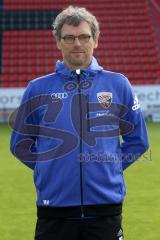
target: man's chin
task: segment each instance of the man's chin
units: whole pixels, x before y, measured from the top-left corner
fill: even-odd
[[[83,61],[79,61],[75,60],[71,62],[72,65],[78,68],[82,68],[80,67],[84,66],[84,62]]]

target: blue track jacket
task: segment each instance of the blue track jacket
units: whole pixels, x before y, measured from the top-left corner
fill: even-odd
[[[11,152],[26,165],[34,170],[34,180],[37,192],[37,205],[41,207],[65,207],[121,204],[124,199],[126,190],[123,175],[123,171],[145,152],[148,148],[148,138],[146,128],[138,100],[127,78],[123,74],[103,70],[94,57],[91,64],[88,68],[77,71],[72,71],[65,66],[63,62],[58,61],[56,64],[56,71],[50,74],[31,81],[25,91],[21,105],[15,118],[11,140]]]

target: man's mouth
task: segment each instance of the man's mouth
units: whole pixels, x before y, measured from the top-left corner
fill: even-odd
[[[85,53],[82,51],[72,51],[72,53]]]

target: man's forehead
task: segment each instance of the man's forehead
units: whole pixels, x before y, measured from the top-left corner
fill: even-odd
[[[68,33],[66,34],[70,33],[74,34],[79,32],[86,33],[90,34],[91,33],[91,29],[88,23],[84,21],[82,22],[77,26],[73,25],[72,25],[65,23],[62,28],[61,31],[61,33],[65,33],[63,34]]]

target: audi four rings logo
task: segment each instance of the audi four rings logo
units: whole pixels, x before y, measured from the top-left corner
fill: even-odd
[[[60,92],[62,93],[52,93],[51,96],[52,100],[61,99],[66,99],[68,97],[68,93],[64,92]]]

